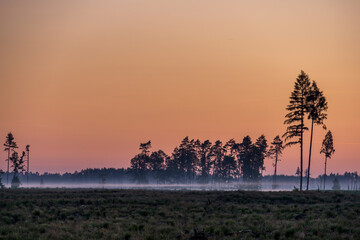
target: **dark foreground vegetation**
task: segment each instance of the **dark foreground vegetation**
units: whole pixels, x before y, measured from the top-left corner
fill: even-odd
[[[0,191],[0,239],[360,239],[360,194],[355,192],[319,192],[315,191],[303,192],[247,192],[239,191],[229,192],[165,191],[135,190],[77,190],[55,189],[7,189]]]

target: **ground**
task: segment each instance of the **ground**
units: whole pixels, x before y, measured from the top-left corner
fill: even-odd
[[[141,190],[110,190],[28,189],[8,190],[0,190],[0,239],[159,239],[360,239],[360,192],[319,192],[315,191],[307,192],[272,192],[218,191],[163,191]]]

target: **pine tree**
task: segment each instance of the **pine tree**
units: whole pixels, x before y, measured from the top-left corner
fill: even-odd
[[[325,156],[325,161],[324,178],[324,191],[326,187],[326,173],[327,161],[328,157],[330,159],[334,153],[335,151],[333,144],[333,137],[331,131],[328,131],[322,143],[322,145],[320,153],[323,153]]]
[[[25,152],[22,152],[20,159],[17,152],[15,150],[10,158],[11,163],[12,161],[13,173],[14,173],[13,178],[11,183],[11,187],[14,188],[18,188],[20,185],[21,184],[18,174],[24,171],[25,165],[24,160]]]
[[[222,164],[221,178],[226,181],[229,181],[237,178],[239,170],[238,165],[236,161],[237,144],[234,139],[230,139],[224,146],[224,148],[223,155],[224,153]]]
[[[241,171],[243,178],[244,181],[249,181],[253,179],[252,172],[252,163],[254,156],[254,146],[251,140],[250,136],[245,136],[247,137],[244,137],[242,142],[239,145],[239,160],[241,168]]]
[[[202,183],[208,183],[212,164],[213,163],[211,159],[212,157],[212,151],[211,153],[212,143],[208,140],[204,140],[206,141],[202,142],[198,139],[195,143],[196,152],[198,156],[199,162],[198,161],[199,173],[200,173],[199,178],[199,182]]]
[[[179,147],[176,147],[173,152],[172,157],[172,161],[171,165],[177,169],[176,176],[177,179],[182,181],[186,183],[190,182],[191,183],[195,178],[196,173],[198,164],[198,160],[196,151],[195,146],[195,142],[193,139],[191,140],[187,137],[185,137],[182,141]]]
[[[309,94],[311,84],[308,75],[302,70],[300,74],[296,79],[293,92],[291,94],[289,104],[286,109],[290,112],[285,116],[287,118],[283,123],[289,125],[283,137],[285,137],[286,146],[291,146],[296,144],[300,144],[300,191],[302,191],[303,169],[303,137],[304,131],[309,130],[304,124],[304,119],[307,109],[307,98]],[[295,138],[295,140],[291,139]]]
[[[280,158],[279,158],[282,154],[283,148],[284,150],[283,142],[280,137],[279,135],[274,138],[273,142],[271,142],[271,145],[268,153],[270,157],[274,159],[274,163],[273,164],[274,168],[273,187],[274,188],[278,187],[277,186],[276,178],[277,176],[277,164],[279,160],[280,162]]]
[[[134,178],[134,180],[138,183],[148,183],[147,177],[146,176],[148,168],[149,158],[150,158],[149,154],[149,150],[151,147],[151,141],[148,141],[148,142],[140,144],[139,150],[141,150],[141,153],[136,155],[132,160],[131,158],[131,172]]]
[[[261,135],[257,140],[255,143],[255,149],[254,147],[255,152],[253,170],[253,177],[255,181],[258,181],[262,175],[263,170],[265,170],[264,164],[264,160],[268,155],[267,149],[268,147],[267,141],[264,135]]]
[[[165,168],[165,162],[167,158],[167,156],[164,151],[160,150],[154,152],[152,152],[149,159],[148,169],[152,172],[151,173],[156,181],[159,183],[163,175],[163,172]]]
[[[223,161],[223,157],[225,152],[225,149],[222,142],[219,140],[218,139],[212,147],[211,150],[214,160],[213,161],[213,175],[215,179],[216,180],[220,180],[221,178],[223,166],[222,168]]]
[[[10,160],[11,152],[14,151],[15,148],[18,148],[16,142],[14,141],[14,137],[12,133],[11,132],[7,134],[6,138],[6,142],[4,143],[5,149],[3,150],[8,152],[8,157],[6,161],[7,161],[7,185],[9,182],[9,178],[10,164]]]
[[[311,121],[311,134],[310,138],[309,159],[308,165],[307,180],[307,185],[306,190],[310,189],[309,188],[310,171],[311,161],[312,146],[313,134],[313,130],[314,124],[323,126],[323,127],[326,131],[326,125],[324,124],[324,120],[328,118],[326,112],[328,108],[328,105],[326,99],[323,95],[323,93],[317,86],[316,82],[314,81],[313,81],[309,94],[307,98],[307,107],[308,117]]]

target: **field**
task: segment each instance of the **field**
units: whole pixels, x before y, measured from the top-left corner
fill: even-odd
[[[33,189],[19,189],[17,190],[0,190],[0,239],[360,239],[360,194],[355,192],[255,192],[233,191],[226,192],[214,191],[163,191],[137,190]]]

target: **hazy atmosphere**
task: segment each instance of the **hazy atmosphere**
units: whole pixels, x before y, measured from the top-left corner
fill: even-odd
[[[302,69],[317,83],[326,96],[329,106],[326,124],[333,134],[336,153],[328,162],[328,173],[360,170],[360,93],[360,1],[149,1],[0,1],[0,133],[3,143],[8,132],[12,132],[21,149],[31,143],[31,172],[61,172],[104,167],[129,167],[131,158],[139,152],[139,143],[151,140],[154,151],[161,148],[169,155],[184,137],[227,141],[233,137],[238,141],[248,134],[255,139],[263,133],[270,142],[276,135],[282,135],[287,128],[284,124],[286,108],[296,78]],[[314,132],[312,167],[311,173],[314,177],[323,173],[324,156],[320,155],[320,147],[326,131],[316,125]],[[294,175],[299,163],[299,146],[285,149],[277,173]],[[308,158],[309,132],[305,132],[304,159]],[[7,153],[1,150],[0,168],[5,170]],[[266,174],[273,174],[272,160],[265,160]]]

